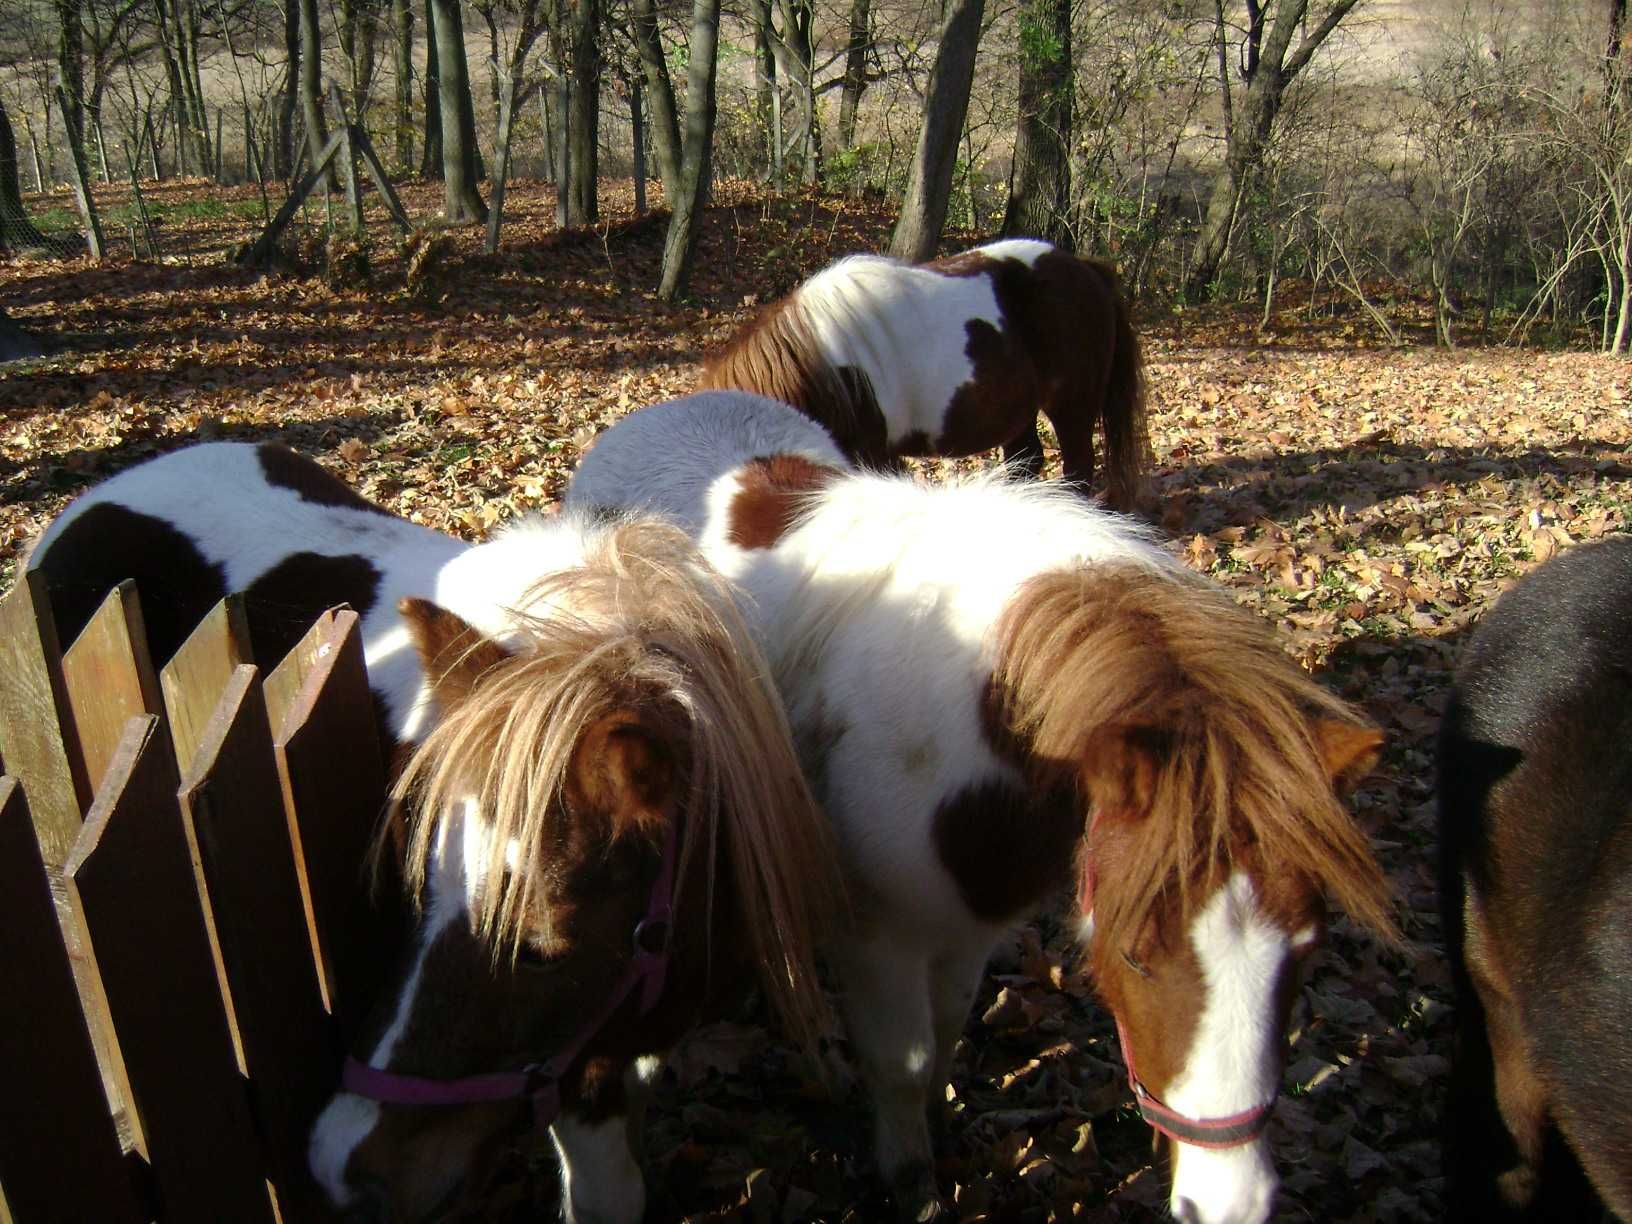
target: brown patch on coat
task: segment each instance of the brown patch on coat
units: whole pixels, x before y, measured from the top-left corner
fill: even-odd
[[[349,605],[360,617],[368,615],[377,602],[381,571],[366,558],[358,555],[329,555],[302,551],[288,557],[256,578],[244,591],[245,612],[248,621],[253,656],[262,669],[274,668],[301,640],[321,612],[341,604]]]
[[[728,539],[742,549],[763,549],[773,547],[789,530],[811,498],[842,473],[837,469],[796,454],[777,454],[753,459],[738,470],[738,490],[732,499],[728,511]]]
[[[255,448],[267,484],[294,492],[302,501],[318,505],[364,511],[394,517],[386,510],[369,501],[315,462],[283,446],[273,443],[263,443]]]
[[[938,854],[971,912],[987,922],[1004,922],[1018,917],[1068,880],[1083,830],[1083,812],[1077,796],[1069,790],[1033,793],[999,777],[972,783],[942,800],[933,815],[932,838]]]
[[[167,521],[112,502],[102,502],[82,512],[42,550],[36,550],[30,564],[45,575],[59,637],[65,647],[73,642],[111,590],[126,579],[134,579],[141,600],[150,653],[156,667],[166,664],[208,612],[229,592],[224,567],[206,559],[192,538]]]
[[[940,454],[958,455],[1003,445],[1006,458],[1042,461],[1034,417],[1039,411],[1049,419],[1058,438],[1065,478],[1088,486],[1095,470],[1094,429],[1100,429],[1105,443],[1104,499],[1113,509],[1130,510],[1138,498],[1149,461],[1142,353],[1113,266],[1057,250],[1045,253],[1031,264],[969,252],[928,265],[949,277],[989,276],[1002,318],[1001,329],[983,320],[969,321],[966,354],[975,367],[973,378],[952,397],[937,445]]]

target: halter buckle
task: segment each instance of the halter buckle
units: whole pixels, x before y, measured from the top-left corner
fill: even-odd
[[[638,922],[632,933],[633,952],[638,956],[654,957],[664,955],[669,949],[672,933],[672,927],[669,914],[667,910],[660,913],[649,915]]]

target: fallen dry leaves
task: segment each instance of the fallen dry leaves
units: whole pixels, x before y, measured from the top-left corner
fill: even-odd
[[[1451,1027],[1434,892],[1431,743],[1461,638],[1507,583],[1559,548],[1626,527],[1632,372],[1623,361],[1582,353],[1378,349],[1352,324],[1308,326],[1289,314],[1261,336],[1226,311],[1145,320],[1153,409],[1155,512],[1179,554],[1280,625],[1289,650],[1388,729],[1388,755],[1354,800],[1398,895],[1408,952],[1384,952],[1339,920],[1298,1006],[1297,1032],[1271,1134],[1285,1181],[1277,1218],[1321,1221],[1430,1220],[1443,1214],[1437,1138]],[[253,221],[230,217],[166,233],[167,263],[0,265],[0,300],[17,319],[64,339],[68,351],[37,368],[0,374],[0,556],[10,569],[23,542],[79,489],[151,454],[200,438],[277,438],[316,456],[383,505],[436,528],[475,537],[511,515],[552,506],[575,456],[598,429],[628,410],[685,389],[700,351],[831,257],[881,245],[887,217],[833,198],[764,200],[746,185],[726,184],[707,224],[694,301],[672,309],[653,300],[662,223],[628,220],[627,187],[607,186],[612,224],[580,235],[553,231],[549,189],[522,183],[512,194],[504,254],[486,258],[473,231],[404,254],[375,218],[369,285],[242,271],[209,254],[253,234]],[[1077,965],[1065,924],[1046,914],[1001,947],[981,991],[956,1067],[940,1176],[963,1220],[1145,1219],[1164,1210],[1166,1177],[1129,1102],[1111,1025]],[[871,1171],[862,1095],[825,1084],[767,1033],[753,1010],[692,1037],[660,1081],[647,1135],[654,1218],[770,1221],[887,1219],[887,1205]],[[547,1155],[527,1148],[502,1168],[474,1216],[520,1219],[546,1208],[555,1184]],[[435,187],[409,188],[410,211],[432,211]]]

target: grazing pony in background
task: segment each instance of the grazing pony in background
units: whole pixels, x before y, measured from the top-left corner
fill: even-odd
[[[1442,727],[1438,759],[1443,922],[1459,995],[1459,1030],[1448,1117],[1447,1154],[1451,1210],[1458,1219],[1594,1219],[1603,1211],[1592,1190],[1621,1219],[1632,1219],[1632,892],[1632,539],[1623,537],[1573,548],[1520,581],[1482,621],[1463,659]]]
[[[872,255],[843,258],[767,308],[705,361],[700,388],[747,390],[789,403],[826,427],[844,452],[865,466],[888,467],[904,456],[963,456],[1002,446],[1005,459],[1037,477],[1045,454],[1037,430],[1037,413],[1048,416],[1058,440],[1066,479],[1088,487],[1094,475],[1094,428],[1104,433],[1104,499],[1113,509],[1130,510],[1137,499],[1148,453],[1140,348],[1113,269],[1035,240],[1005,240],[920,266]]]
[[[645,1194],[625,1130],[659,1055],[703,1015],[730,1002],[755,972],[795,1038],[809,1040],[824,1016],[811,947],[841,901],[828,826],[810,801],[764,661],[725,589],[680,530],[652,519],[527,518],[474,547],[377,509],[314,464],[277,446],[208,444],[163,457],[122,474],[77,500],[45,533],[29,564],[45,574],[65,642],[118,581],[137,579],[155,660],[163,663],[222,595],[243,592],[255,656],[270,667],[323,609],[344,601],[360,613],[368,671],[386,735],[403,749],[395,796],[409,811],[405,872],[422,900],[413,950],[368,1031],[345,1035],[358,1055],[312,1132],[312,1171],[340,1208],[372,1220],[419,1221],[444,1212],[509,1131],[530,1118],[549,1126],[562,1160],[566,1219],[626,1224],[641,1219]]]
[[[905,476],[850,473],[831,463],[833,444],[789,407],[758,397],[716,391],[641,410],[604,432],[572,478],[568,510],[615,506],[665,511],[696,533],[707,556],[749,594],[748,614],[772,661],[811,786],[836,827],[856,911],[853,928],[832,946],[849,1033],[875,1102],[877,1159],[906,1218],[933,1219],[940,1210],[925,1108],[941,1099],[975,988],[994,943],[1056,888],[1074,882],[1097,987],[1117,1019],[1136,1099],[1147,1121],[1175,1141],[1171,1211],[1188,1223],[1267,1219],[1277,1182],[1264,1132],[1279,1084],[1296,969],[1320,941],[1327,894],[1374,931],[1392,935],[1389,895],[1365,840],[1338,794],[1373,764],[1382,737],[1292,664],[1262,621],[1160,550],[1145,531],[1058,486],[986,476],[927,486]]]

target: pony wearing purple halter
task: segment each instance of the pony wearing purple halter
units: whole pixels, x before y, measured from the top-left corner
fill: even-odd
[[[627,1135],[661,1055],[697,1020],[726,1007],[750,979],[760,981],[795,1039],[809,1039],[826,1021],[811,952],[842,906],[829,829],[808,796],[766,665],[724,585],[680,531],[652,518],[599,519],[577,514],[521,520],[474,547],[383,512],[307,460],[277,446],[221,443],[194,447],[128,470],[76,500],[44,533],[28,563],[45,575],[63,640],[69,642],[119,581],[138,581],[153,658],[162,664],[221,596],[242,592],[255,657],[271,667],[325,608],[347,602],[360,614],[370,684],[399,769],[394,795],[408,816],[404,871],[420,899],[413,947],[371,1025],[352,1034],[344,1082],[311,1132],[311,1170],[339,1209],[367,1220],[422,1221],[446,1212],[518,1125],[547,1124],[561,1159],[568,1221],[639,1220],[646,1197]]]
[[[1034,476],[1040,476],[1045,455],[1036,424],[1039,411],[1049,419],[1058,440],[1065,478],[1087,488],[1095,475],[1094,429],[1104,438],[1104,498],[1113,509],[1132,510],[1138,498],[1148,454],[1140,346],[1111,266],[1075,257],[1043,241],[1003,240],[921,266],[877,256],[853,256],[835,263],[765,309],[704,363],[700,388],[749,390],[788,403],[825,427],[848,457],[871,467],[890,466],[904,456],[964,456],[1002,446],[1005,460]]]
[[[749,598],[744,610],[774,667],[808,778],[835,828],[855,910],[852,926],[829,944],[849,1035],[874,1103],[877,1162],[907,1220],[940,1216],[926,1109],[940,1100],[983,965],[995,942],[1059,887],[1075,888],[1086,956],[1119,1029],[1136,1105],[1172,1146],[1172,1215],[1188,1224],[1258,1224],[1269,1217],[1277,1183],[1265,1131],[1280,1083],[1287,1023],[1300,966],[1320,943],[1328,897],[1386,938],[1393,934],[1387,886],[1340,797],[1375,761],[1382,736],[1293,665],[1262,621],[1161,550],[1146,531],[1059,486],[987,475],[938,484],[850,470],[824,430],[784,404],[739,393],[711,392],[637,411],[604,433],[580,463],[565,500],[570,512],[617,507],[670,514]]]

